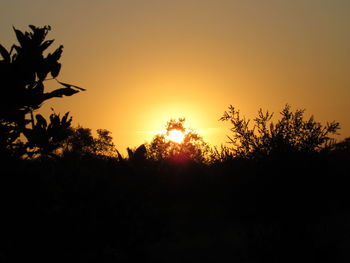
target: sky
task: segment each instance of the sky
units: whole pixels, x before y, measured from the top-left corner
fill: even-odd
[[[88,89],[71,97],[46,101],[40,111],[49,115],[51,107],[62,114],[69,111],[73,117],[73,126],[82,126],[94,130],[102,128],[111,131],[118,150],[124,152],[127,147],[135,147],[151,140],[156,133],[162,130],[170,119],[185,117],[188,128],[195,129],[210,145],[219,145],[228,141],[226,136],[230,135],[229,124],[218,121],[229,105],[234,105],[246,118],[254,118],[260,108],[274,112],[276,117],[287,102],[294,109],[306,109],[306,117],[314,116],[316,120],[324,124],[328,121],[338,121],[341,125],[339,140],[350,136],[350,0],[264,0],[235,1],[231,0],[64,0],[57,1],[45,0],[0,0],[1,6],[0,25],[0,43],[9,49],[16,41],[12,26],[22,30],[28,30],[28,24],[39,26],[50,25],[52,29],[47,38],[55,40],[53,47],[64,44],[64,51],[61,59],[62,69],[58,79]]]

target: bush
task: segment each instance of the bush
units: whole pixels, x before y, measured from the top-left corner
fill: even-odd
[[[311,153],[318,152],[329,144],[333,139],[329,136],[336,134],[339,127],[339,122],[334,122],[328,123],[324,126],[318,122],[315,121],[313,115],[307,120],[303,119],[305,110],[298,109],[293,113],[288,103],[280,113],[281,118],[276,124],[272,122],[273,113],[264,112],[260,109],[257,116],[254,120],[253,125],[250,125],[250,120],[241,117],[240,112],[231,105],[228,111],[225,111],[223,115],[220,119],[222,121],[229,121],[232,126],[231,130],[233,135],[229,136],[230,142],[233,146],[231,149],[233,156],[248,158],[257,158],[265,156],[277,155],[282,155],[294,153]]]
[[[204,141],[200,135],[195,132],[191,130],[186,129],[184,125],[185,119],[180,119],[178,120],[171,120],[167,123],[166,128],[166,133],[156,135],[151,142],[147,146],[148,158],[159,161],[162,160],[169,160],[173,161],[180,162],[194,161],[200,163],[204,163],[208,161],[209,150],[209,146]],[[169,133],[174,130],[181,131],[184,135],[182,142],[175,142],[168,138]]]

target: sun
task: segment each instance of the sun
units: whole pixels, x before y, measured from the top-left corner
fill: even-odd
[[[178,143],[182,143],[185,136],[184,132],[181,131],[176,129],[171,129],[173,130],[168,131],[167,136],[168,139],[174,142]]]

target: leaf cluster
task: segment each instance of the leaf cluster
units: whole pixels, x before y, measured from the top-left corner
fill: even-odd
[[[38,110],[44,101],[57,97],[70,96],[84,90],[77,86],[61,82],[55,78],[60,74],[61,66],[60,60],[63,50],[62,44],[52,52],[47,54],[47,50],[55,40],[45,40],[48,33],[51,29],[50,26],[38,27],[31,25],[29,27],[31,31],[27,32],[23,32],[13,27],[18,43],[14,44],[9,51],[4,46],[0,45],[0,76],[1,81],[0,88],[1,95],[0,98],[0,143],[1,151],[7,150],[11,151],[20,145],[25,145],[20,141],[20,137],[23,133],[27,139],[34,141],[25,144],[27,147],[43,145],[35,134],[41,133],[43,136],[43,131],[49,132],[41,138],[47,138],[52,137],[51,130],[55,127],[60,127],[53,123],[58,123],[59,117],[55,114],[50,116],[50,124],[46,123],[41,115],[34,116],[33,111]],[[51,79],[55,79],[62,87],[49,91],[46,90],[44,82]],[[27,126],[31,123],[32,131]],[[42,149],[44,152],[49,148],[45,146],[46,150]]]
[[[112,157],[117,155],[117,151],[112,138],[110,131],[103,129],[97,129],[97,137],[93,137],[91,129],[87,128],[80,127],[74,128],[71,127],[69,136],[65,139],[62,146],[64,155],[70,154],[74,154],[80,156],[89,156]]]
[[[31,158],[35,155],[44,156],[55,156],[55,152],[62,144],[65,139],[69,136],[71,132],[70,127],[72,121],[72,117],[69,117],[69,111],[60,119],[60,114],[52,113],[49,118],[49,124],[46,120],[42,115],[38,114],[36,116],[36,122],[31,129],[27,128],[24,130],[24,134],[28,141],[26,145],[31,150],[27,153]]]
[[[275,124],[272,120],[274,113],[264,112],[260,108],[258,115],[253,121],[251,126],[250,121],[241,116],[239,110],[237,110],[231,105],[219,120],[230,122],[232,135],[228,137],[233,146],[232,150],[235,156],[251,158],[255,158],[263,156],[273,155],[288,154],[297,152],[310,153],[320,151],[328,143],[333,139],[329,136],[336,134],[340,127],[338,122],[333,121],[323,126],[321,123],[315,121],[313,115],[307,120],[303,119],[305,110],[297,109],[295,112],[291,111],[291,107],[287,104],[280,113],[281,117]]]

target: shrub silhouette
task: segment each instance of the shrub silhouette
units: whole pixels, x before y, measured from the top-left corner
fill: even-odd
[[[147,160],[148,159],[147,154],[147,149],[145,144],[142,144],[135,149],[127,148],[128,158],[127,160],[131,162],[134,165],[138,166],[143,167]],[[118,152],[118,159],[121,160],[125,161],[127,159],[122,158],[120,154]]]
[[[231,129],[232,135],[228,137],[233,145],[232,151],[236,157],[253,158],[272,155],[279,156],[277,155],[295,153],[308,153],[317,152],[322,149],[332,140],[330,136],[336,134],[339,128],[339,123],[334,121],[324,126],[314,120],[313,115],[307,120],[303,119],[305,110],[298,109],[293,113],[288,103],[281,112],[281,118],[276,124],[271,121],[274,114],[268,112],[264,112],[260,109],[252,127],[250,125],[250,120],[241,117],[240,112],[231,105],[219,120],[224,121],[229,121],[232,125]]]
[[[61,119],[60,116],[61,115],[54,113],[49,116],[50,121],[49,125],[46,120],[39,114],[36,115],[36,122],[31,129],[25,128],[23,132],[28,140],[27,147],[31,150],[26,153],[31,157],[37,155],[45,157],[56,156],[55,151],[62,146],[62,144],[71,132],[70,128],[72,117],[68,117],[69,113],[67,112]]]
[[[186,161],[191,160],[197,162],[203,163],[208,161],[209,147],[204,141],[200,135],[195,132],[191,130],[187,130],[184,125],[185,119],[181,118],[177,120],[172,119],[167,123],[166,128],[166,134],[160,134],[156,135],[153,139],[147,146],[148,158],[159,161],[161,160]],[[178,130],[184,133],[184,137],[181,143],[174,142],[167,138],[167,136],[171,130]]]
[[[93,136],[90,128],[76,127],[78,128],[70,128],[70,132],[62,144],[63,155],[72,154],[79,156],[88,156],[111,157],[115,157],[117,153],[115,146],[112,141],[113,139],[110,131],[103,129],[97,129],[97,137]]]
[[[117,151],[115,146],[113,142],[113,139],[111,135],[111,132],[105,129],[97,129],[97,139],[96,137],[94,141],[95,145],[95,154],[102,156],[111,156],[109,157],[115,156]]]
[[[0,128],[1,136],[0,145],[1,151],[19,155],[23,154],[26,147],[44,145],[38,144],[38,140],[25,144],[19,140],[21,133],[25,136],[28,141],[34,138],[33,133],[38,130],[38,127],[44,124],[43,117],[39,114],[35,119],[33,112],[39,109],[44,101],[56,97],[70,96],[85,89],[80,88],[76,86],[58,81],[56,78],[59,74],[61,67],[59,61],[64,47],[61,45],[53,52],[46,55],[44,53],[55,40],[44,40],[51,28],[47,25],[42,28],[30,25],[31,32],[23,32],[14,28],[15,33],[18,41],[18,45],[13,45],[9,52],[0,44],[0,53],[3,59],[0,62],[0,77],[2,81],[2,92],[0,100]],[[49,91],[45,90],[44,82],[48,80],[48,74],[64,87]],[[32,133],[29,131],[28,124],[31,124]],[[49,118],[53,120],[58,117],[54,115]],[[47,147],[42,152],[47,151]],[[47,138],[51,135],[45,135]]]

